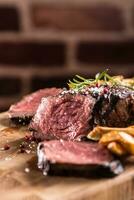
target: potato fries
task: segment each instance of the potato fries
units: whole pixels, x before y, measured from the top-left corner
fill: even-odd
[[[116,142],[112,142],[108,144],[107,147],[111,152],[119,156],[122,156],[127,154],[127,150],[126,152],[125,148],[121,147],[123,146]]]
[[[134,126],[130,126],[125,128],[118,128],[114,127],[116,128],[110,127],[106,127],[98,126],[94,128],[87,136],[88,138],[93,140],[96,141],[100,140],[101,137],[105,134],[111,131],[119,131],[127,133],[130,135],[134,136]]]
[[[90,139],[97,141],[108,148],[111,152],[119,156],[127,154],[134,155],[134,126],[132,126],[125,128],[115,128],[105,127],[97,126],[97,127],[93,129],[94,130],[90,132],[87,137]]]

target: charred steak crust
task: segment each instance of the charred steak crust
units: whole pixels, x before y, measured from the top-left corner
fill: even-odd
[[[24,116],[22,117],[11,117],[10,119],[13,124],[17,126],[17,125],[20,126],[18,125],[22,126],[25,126],[29,124],[32,118],[32,116],[27,117],[29,116]]]
[[[39,144],[38,147],[37,153],[38,157],[38,168],[42,169],[44,174],[60,175],[87,176],[91,176],[93,171],[97,175],[105,176],[114,175],[120,174],[123,170],[123,168],[119,160],[114,160],[114,158],[113,157],[108,150],[99,144],[97,143],[78,142],[70,141],[56,140],[52,140],[50,141],[46,141]]]
[[[126,127],[133,124],[134,122],[134,91],[126,87],[122,86],[114,86],[110,88],[109,89],[105,94],[99,96],[97,102],[94,107],[94,120],[95,124],[100,125],[112,127]]]
[[[17,124],[24,124],[24,125],[29,123],[33,116],[35,114],[39,104],[43,96],[44,97],[50,96],[52,95],[56,95],[58,94],[63,90],[59,88],[44,88],[46,89],[41,89],[35,92],[24,97],[22,100],[17,103],[13,105],[9,108],[9,116],[14,123]]]
[[[75,94],[65,93],[65,94],[52,97],[43,98],[39,106],[35,115],[30,124],[30,129],[34,131],[34,135],[36,138],[40,138],[41,140],[48,139],[59,139],[72,140],[79,139],[82,135],[86,135],[90,128],[90,123],[89,123],[92,118],[92,113],[93,107],[95,103],[95,99],[90,96],[91,95],[86,96],[79,94]]]

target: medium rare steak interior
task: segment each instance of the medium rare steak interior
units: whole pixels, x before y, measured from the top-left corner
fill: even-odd
[[[66,92],[57,96],[54,97],[50,96],[52,97],[43,98],[31,123],[30,124],[30,129],[33,130],[35,138],[40,138],[41,140],[48,139],[54,139],[52,138],[58,139],[73,140],[77,140],[84,135],[86,135],[89,130],[90,128],[91,130],[90,121],[92,118],[92,112],[95,101],[90,95],[87,96],[79,94],[72,94],[67,91]]]
[[[44,88],[46,89],[41,89],[33,93],[26,96],[20,101],[17,103],[13,105],[9,108],[9,116],[14,122],[22,124],[22,123],[27,124],[28,124],[31,119],[36,112],[37,109],[39,104],[41,101],[42,97],[46,97],[48,96],[60,94],[59,93],[63,90],[59,88]]]
[[[52,141],[47,141],[43,142],[38,145],[38,167],[43,170],[44,174],[47,175],[47,173],[58,175],[70,175],[68,174],[75,176],[80,175],[84,176],[85,175],[87,176],[92,174],[91,172],[95,170],[95,171],[100,169],[101,171],[101,175],[104,176],[102,175],[108,176],[110,172],[114,175],[120,174],[123,170],[121,163],[113,158],[113,157],[106,148],[105,148],[101,145],[97,143],[77,142],[72,141],[54,140],[50,140]]]

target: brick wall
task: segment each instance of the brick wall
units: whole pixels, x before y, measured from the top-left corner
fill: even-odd
[[[65,86],[67,81],[76,74],[80,74],[87,77],[92,76],[99,71],[109,68],[112,74],[123,74],[127,76],[134,76],[134,2],[130,0],[66,0],[0,0],[0,86],[0,111],[7,109],[9,105],[20,98],[24,95],[39,88],[55,86]]]

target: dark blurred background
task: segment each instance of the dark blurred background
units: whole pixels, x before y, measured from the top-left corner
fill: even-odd
[[[58,86],[62,87],[66,85],[67,80],[72,78],[76,73],[86,77],[93,76],[97,73],[107,68],[110,68],[110,74],[122,74],[128,77],[134,76],[134,2],[131,0],[0,0],[0,111],[8,109],[9,105],[28,93],[44,87]]]

